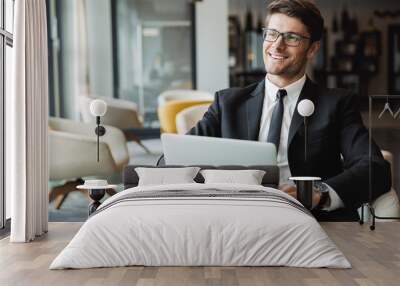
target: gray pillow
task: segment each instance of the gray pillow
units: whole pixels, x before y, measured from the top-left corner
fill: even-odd
[[[257,185],[261,185],[264,176],[266,172],[261,170],[224,170],[206,169],[199,172],[204,178],[205,184],[210,183],[229,183],[240,184]]]
[[[138,186],[158,185],[173,184],[195,183],[194,179],[201,168],[197,167],[193,167],[173,168],[154,168],[138,167],[134,169],[138,175],[139,179]]]

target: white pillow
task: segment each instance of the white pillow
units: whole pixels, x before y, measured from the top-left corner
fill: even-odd
[[[264,176],[266,172],[261,170],[222,170],[207,169],[200,171],[205,180],[205,184],[210,183],[231,183],[240,184],[257,185],[261,185]]]
[[[197,167],[193,167],[171,168],[154,168],[138,167],[134,169],[137,173],[139,178],[138,186],[154,185],[177,184],[191,183],[195,183],[194,179],[201,168]]]

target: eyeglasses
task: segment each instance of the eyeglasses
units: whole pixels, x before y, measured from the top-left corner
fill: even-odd
[[[298,47],[302,39],[309,39],[311,38],[307,37],[291,32],[282,33],[278,31],[273,29],[263,28],[263,37],[264,41],[273,42],[275,42],[279,37],[281,35],[284,42],[287,46]]]

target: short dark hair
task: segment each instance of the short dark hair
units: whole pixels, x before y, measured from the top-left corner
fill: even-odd
[[[268,24],[269,17],[273,14],[277,13],[281,13],[286,15],[290,17],[294,17],[300,20],[306,27],[311,36],[311,42],[319,41],[321,39],[324,26],[324,21],[318,8],[312,2],[305,0],[274,0],[268,5],[267,10],[267,14],[266,21]]]

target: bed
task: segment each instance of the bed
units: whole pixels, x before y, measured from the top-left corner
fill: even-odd
[[[85,223],[72,240],[50,265],[50,269],[112,267],[138,265],[151,266],[276,266],[350,268],[350,263],[332,241],[311,214],[296,200],[275,188],[279,179],[279,172],[277,166],[252,166],[248,167],[232,166],[217,167],[218,170],[240,170],[241,174],[248,170],[261,170],[266,173],[261,176],[259,185],[233,182],[224,183],[208,181],[204,183],[205,171],[217,168],[210,166],[200,166],[201,171],[194,176],[192,182],[145,185],[139,185],[138,166],[127,166],[124,171],[124,182],[125,190],[107,199]],[[157,172],[164,172],[173,166],[164,166],[165,170],[157,166]]]

